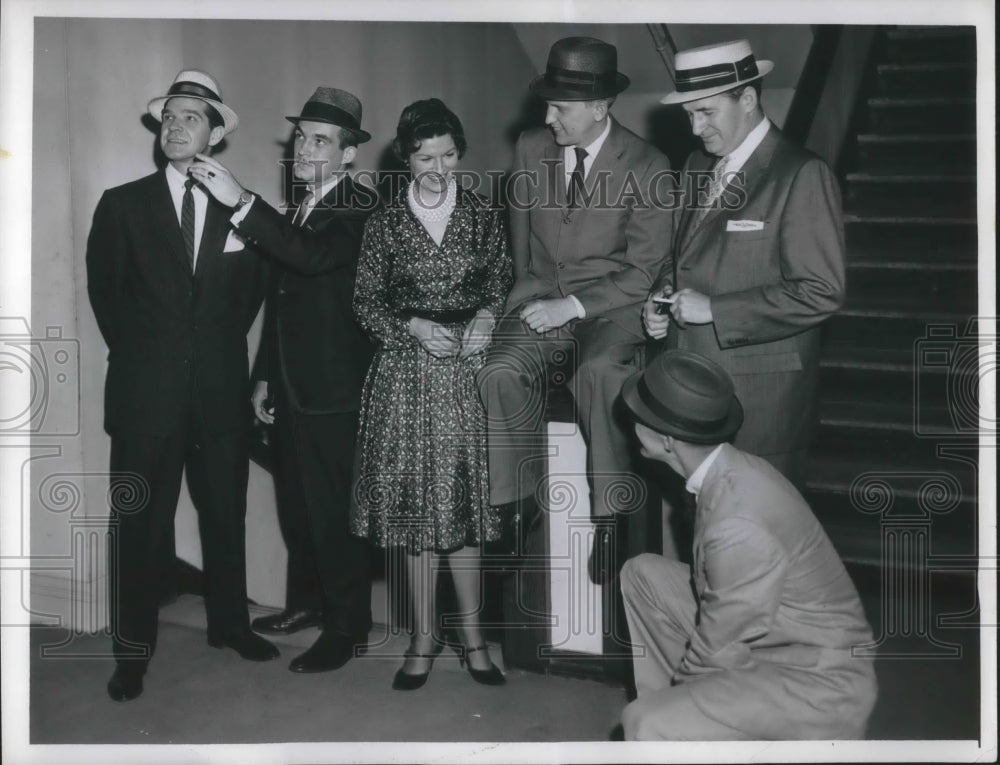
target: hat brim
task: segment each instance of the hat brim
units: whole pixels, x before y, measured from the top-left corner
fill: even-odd
[[[743,407],[734,395],[725,422],[713,432],[692,431],[677,424],[667,421],[649,409],[640,397],[637,388],[639,380],[644,373],[640,371],[630,376],[623,384],[621,392],[622,399],[632,414],[638,421],[659,433],[672,436],[686,442],[698,444],[714,444],[726,442],[738,431],[743,421]]]
[[[308,121],[334,125],[351,130],[359,136],[359,143],[368,142],[371,138],[371,134],[362,129],[340,124],[332,120],[315,117],[306,117],[286,115],[285,119],[293,124],[297,125],[301,121]]]
[[[577,91],[570,90],[549,84],[546,80],[546,75],[542,74],[534,79],[529,86],[530,92],[544,100],[575,101],[588,101],[615,96],[630,86],[630,79],[622,73],[616,73],[616,80],[614,85],[609,91],[596,94],[581,94]]]
[[[231,108],[216,100],[184,93],[155,98],[150,101],[147,107],[148,113],[158,121],[162,123],[162,111],[167,101],[176,98],[191,98],[203,101],[213,107],[220,115],[223,120],[224,134],[228,135],[238,127],[239,121],[238,115]]]
[[[773,71],[774,63],[768,60],[757,60],[758,75],[734,84],[730,84],[686,92],[674,91],[660,99],[660,103],[668,105],[685,103],[713,96],[753,82],[760,79]]]

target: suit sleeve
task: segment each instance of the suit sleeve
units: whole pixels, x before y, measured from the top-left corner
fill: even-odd
[[[720,346],[724,348],[768,342],[788,337],[818,324],[842,306],[845,293],[845,248],[840,195],[836,180],[823,160],[813,159],[802,165],[792,181],[786,204],[779,220],[779,264],[782,276],[777,282],[750,289],[711,296],[711,306],[715,329]]]
[[[784,580],[787,574],[787,556],[778,541],[762,527],[744,518],[735,517],[719,522],[706,531],[702,549],[707,586],[699,596],[699,622],[672,682],[676,684],[718,671],[748,669],[754,664],[749,645],[768,633],[779,605]]]
[[[391,250],[385,231],[384,216],[376,214],[369,218],[365,227],[357,271],[353,304],[354,312],[360,326],[385,348],[406,348],[417,346],[417,340],[409,332],[409,317],[401,317],[393,310],[390,296]]]
[[[620,196],[628,207],[624,227],[624,251],[609,254],[609,258],[620,262],[622,267],[572,292],[584,307],[588,319],[598,317],[615,309],[644,302],[650,293],[654,280],[663,269],[666,259],[670,257],[670,247],[674,218],[673,211],[664,208],[659,188],[672,182],[668,158],[657,153],[649,160],[642,173],[630,173]]]
[[[362,234],[365,216],[364,211],[354,210],[337,211],[337,225],[326,227],[320,231],[315,231],[306,226],[295,226],[281,213],[257,196],[245,217],[236,225],[238,233],[271,258],[302,275],[313,275],[354,266],[357,258],[358,242]]]
[[[121,286],[122,263],[126,252],[126,241],[121,226],[121,219],[116,210],[116,206],[107,191],[102,196],[95,211],[86,251],[87,286],[89,299],[99,328],[109,351],[114,350],[117,321],[116,316]]]

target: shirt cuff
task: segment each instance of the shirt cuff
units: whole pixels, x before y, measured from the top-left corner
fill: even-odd
[[[239,226],[246,217],[257,198],[256,195],[252,195],[252,200],[236,212],[233,213],[230,219],[230,223],[235,227]]]
[[[578,317],[581,320],[586,318],[586,312],[581,302],[573,295],[569,295],[568,297],[575,305]]]

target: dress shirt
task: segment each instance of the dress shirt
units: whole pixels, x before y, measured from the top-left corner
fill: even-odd
[[[196,267],[204,225],[208,200],[206,194],[196,182],[191,186],[195,209],[194,256],[192,266]],[[185,189],[185,183],[189,177],[177,170],[173,165],[168,163],[165,174],[179,225],[182,225],[182,208]]]
[[[687,491],[695,495],[696,499],[700,492],[704,479],[709,469],[716,459],[722,449],[723,444],[719,444],[699,465],[687,480],[685,487]]]
[[[724,181],[727,183],[734,173],[739,172],[749,158],[758,147],[766,135],[770,127],[770,122],[765,116],[758,125],[752,129],[741,144],[729,154]]]
[[[340,181],[347,174],[343,172],[338,172],[326,179],[320,187],[318,191],[315,191],[306,207],[303,217],[299,225],[303,226],[318,202],[324,198]],[[253,200],[231,216],[230,221],[233,226],[238,226],[246,216],[256,200],[256,195],[253,195]]]

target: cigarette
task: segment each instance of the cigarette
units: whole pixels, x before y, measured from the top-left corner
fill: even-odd
[[[672,305],[677,299],[677,295],[672,294],[669,296],[658,296],[652,299],[654,302],[661,303],[667,303]]]

